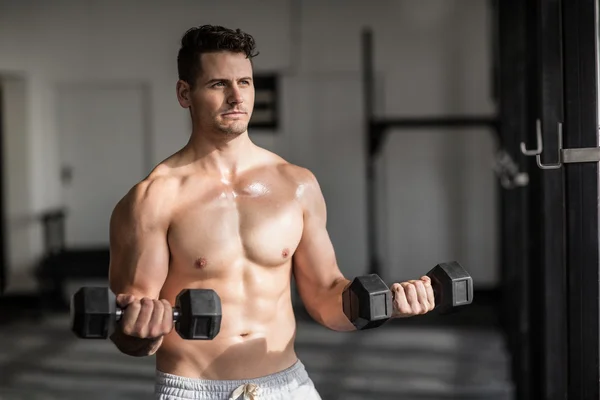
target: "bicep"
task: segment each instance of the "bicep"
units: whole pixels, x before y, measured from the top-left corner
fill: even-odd
[[[294,256],[294,273],[298,289],[302,297],[310,297],[322,290],[325,291],[337,283],[343,276],[337,264],[334,248],[326,226],[327,214],[325,200],[315,179],[305,192],[304,205],[304,225],[301,240]]]
[[[119,203],[112,214],[110,224],[110,251],[109,282],[111,290],[116,294],[125,293],[140,297],[158,298],[168,273],[169,255],[166,233],[166,229],[156,209],[145,199],[138,201],[128,199]]]
[[[294,271],[295,277],[300,288],[304,286],[311,288],[328,287],[335,279],[341,277],[337,264],[334,249],[331,240],[325,227],[320,224],[310,221],[306,221],[302,238],[296,251],[294,257]]]

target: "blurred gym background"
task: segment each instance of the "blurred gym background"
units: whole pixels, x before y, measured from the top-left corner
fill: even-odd
[[[375,271],[388,283],[420,276],[440,262],[458,260],[474,278],[474,303],[449,316],[430,315],[389,323],[383,328],[355,335],[335,334],[311,321],[296,298],[299,324],[297,350],[324,399],[566,399],[567,384],[555,391],[557,371],[545,366],[553,343],[559,354],[552,360],[567,362],[566,344],[549,341],[548,311],[538,318],[531,311],[541,304],[540,313],[552,306],[543,299],[533,300],[535,287],[566,286],[566,280],[544,279],[542,264],[565,258],[565,252],[552,256],[547,249],[560,249],[566,235],[564,226],[541,233],[543,215],[558,208],[535,200],[563,192],[543,186],[544,174],[519,148],[520,140],[535,148],[535,118],[555,124],[545,105],[564,104],[562,86],[538,86],[538,71],[549,71],[551,79],[562,79],[560,20],[584,26],[593,50],[580,77],[593,91],[586,110],[596,126],[595,1],[573,0],[573,11],[559,1],[534,2],[470,0],[276,0],[220,2],[198,1],[0,0],[0,129],[1,137],[0,322],[0,399],[150,399],[153,390],[154,358],[136,359],[122,355],[107,341],[78,341],[69,330],[69,296],[82,285],[107,285],[109,216],[117,200],[156,164],[184,145],[190,132],[189,115],[178,105],[175,94],[176,60],[180,37],[190,27],[208,23],[241,29],[255,36],[260,54],[254,59],[257,101],[249,135],[255,142],[315,172],[328,203],[328,227],[342,272],[349,278]],[[558,307],[554,324],[567,324],[566,310]],[[552,297],[563,305],[569,295],[566,289]],[[598,364],[590,364],[589,382],[598,376]],[[542,280],[535,286],[524,278],[539,273]],[[548,151],[556,151],[556,136],[548,136]],[[565,69],[574,69],[578,58],[563,63]],[[552,270],[564,276],[565,262]],[[597,334],[598,312],[592,324]],[[592,387],[581,399],[598,391]],[[597,287],[591,298],[597,304]]]

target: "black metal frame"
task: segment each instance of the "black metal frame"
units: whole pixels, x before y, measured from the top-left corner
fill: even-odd
[[[569,375],[568,399],[597,400],[600,396],[600,377],[599,282],[600,277],[599,212],[599,168],[597,163],[565,164],[567,217],[567,252],[569,295],[568,301],[569,323],[569,351],[568,355]],[[562,0],[564,87],[565,99],[564,148],[598,147],[598,105],[596,44],[598,40],[595,21],[597,12],[594,0]]]
[[[530,279],[529,274],[530,268],[528,256],[529,239],[528,208],[528,191],[526,187],[517,187],[510,190],[499,187],[499,244],[500,252],[502,304],[501,320],[508,346],[511,350],[511,370],[517,400],[541,398],[533,395],[533,391],[531,367],[532,363],[530,318],[532,313],[529,308]],[[500,147],[509,154],[518,166],[522,168],[528,161],[519,149],[529,125],[531,110],[529,91],[531,63],[527,39],[527,4],[521,0],[494,0],[492,4],[493,9],[494,57],[494,72],[495,92],[501,124],[499,129]]]
[[[367,134],[365,135],[366,165],[366,190],[367,232],[367,257],[370,273],[381,275],[381,269],[380,260],[377,254],[377,246],[378,240],[376,220],[377,216],[376,203],[376,172],[375,161],[373,155],[377,148],[381,142],[381,134],[374,134],[374,128],[373,124],[374,116],[374,76],[372,34],[371,29],[364,29],[361,38],[363,83],[364,117],[366,122],[365,131]]]
[[[7,271],[5,234],[6,230],[6,216],[4,186],[4,173],[3,140],[0,140],[0,296],[4,293],[7,283]],[[4,105],[4,97],[2,91],[3,89],[0,83],[0,139],[4,139],[4,123],[3,119]]]
[[[517,351],[526,351],[525,357],[529,360],[528,388],[530,397],[518,397],[522,400],[533,398],[545,399],[546,387],[544,368],[545,358],[544,351],[545,339],[544,312],[541,311],[544,306],[545,288],[545,281],[542,277],[544,270],[544,251],[546,244],[542,234],[545,228],[543,224],[545,215],[544,201],[546,197],[543,193],[542,173],[537,167],[534,159],[528,159],[528,169],[530,177],[530,184],[527,189],[527,217],[529,246],[527,253],[528,269],[525,275],[528,280],[523,300],[527,302],[527,308],[529,316],[527,323],[528,329],[527,335],[529,348],[513,349],[513,353]],[[536,128],[534,124],[537,118],[541,117],[541,105],[539,100],[540,82],[539,76],[540,62],[538,23],[539,1],[525,2],[526,28],[526,33],[524,38],[526,49],[527,98],[528,110],[526,128],[523,134],[525,143],[535,143],[536,137]],[[566,366],[565,359],[562,365]]]
[[[530,182],[523,197],[515,198],[504,194],[503,229],[512,229],[512,233],[503,232],[504,237],[514,236],[503,248],[504,284],[515,289],[517,299],[505,297],[507,309],[519,314],[506,316],[510,347],[514,357],[513,370],[519,399],[598,399],[600,395],[600,323],[599,288],[600,272],[599,203],[599,163],[577,163],[561,164],[557,156],[559,123],[563,126],[563,148],[598,147],[597,33],[595,0],[537,0],[529,3],[516,0],[497,0],[497,15],[500,25],[500,96],[503,144],[518,158],[519,136],[523,136],[530,147],[536,147],[536,119],[541,121],[543,151],[540,156],[542,164],[557,164],[562,166],[556,169],[540,169],[534,157],[527,159]],[[515,216],[521,216],[523,223],[512,225]],[[511,261],[524,269],[518,274]],[[528,208],[523,209],[524,197]],[[523,229],[528,233],[524,238]]]
[[[476,127],[489,128],[497,135],[499,126],[498,119],[494,116],[436,116],[424,118],[376,118],[374,112],[374,77],[373,34],[371,29],[365,28],[362,33],[361,41],[362,47],[362,58],[364,113],[366,124],[365,128],[366,134],[365,140],[366,158],[366,187],[367,197],[366,201],[367,217],[367,257],[369,264],[369,272],[381,275],[381,265],[380,258],[377,252],[378,235],[377,218],[377,201],[376,194],[377,178],[375,164],[385,137],[392,129],[439,128]]]
[[[530,186],[531,234],[537,246],[532,249],[531,277],[530,290],[532,337],[531,343],[535,358],[536,398],[554,399],[566,398],[568,387],[567,363],[568,351],[568,330],[566,262],[566,226],[565,221],[564,176],[562,170],[540,170],[532,158],[530,163],[534,185]],[[559,124],[563,119],[563,97],[560,0],[538,0],[536,8],[536,2],[530,2],[532,20],[531,27],[536,34],[530,35],[532,52],[536,59],[532,80],[534,90],[534,113],[530,121],[530,138],[535,136],[535,118],[541,121],[544,151],[541,155],[542,162],[553,163],[557,162]]]

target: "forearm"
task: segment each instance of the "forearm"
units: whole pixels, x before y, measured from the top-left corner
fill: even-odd
[[[343,309],[342,296],[343,291],[351,282],[346,279],[340,279],[313,299],[314,306],[309,311],[312,316],[317,322],[331,330],[343,332],[356,331],[355,327],[349,320],[344,313]]]
[[[158,350],[163,341],[163,337],[152,339],[144,339],[131,336],[125,334],[118,328],[110,337],[111,340],[122,353],[135,357],[151,356]]]

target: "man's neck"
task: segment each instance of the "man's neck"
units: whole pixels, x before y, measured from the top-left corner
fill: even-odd
[[[188,151],[187,152],[192,158],[193,163],[198,167],[210,173],[220,174],[225,179],[232,178],[239,172],[247,168],[252,165],[255,159],[254,154],[256,147],[249,137],[247,131],[235,137],[227,137],[224,133],[211,134],[193,133],[186,147]]]

